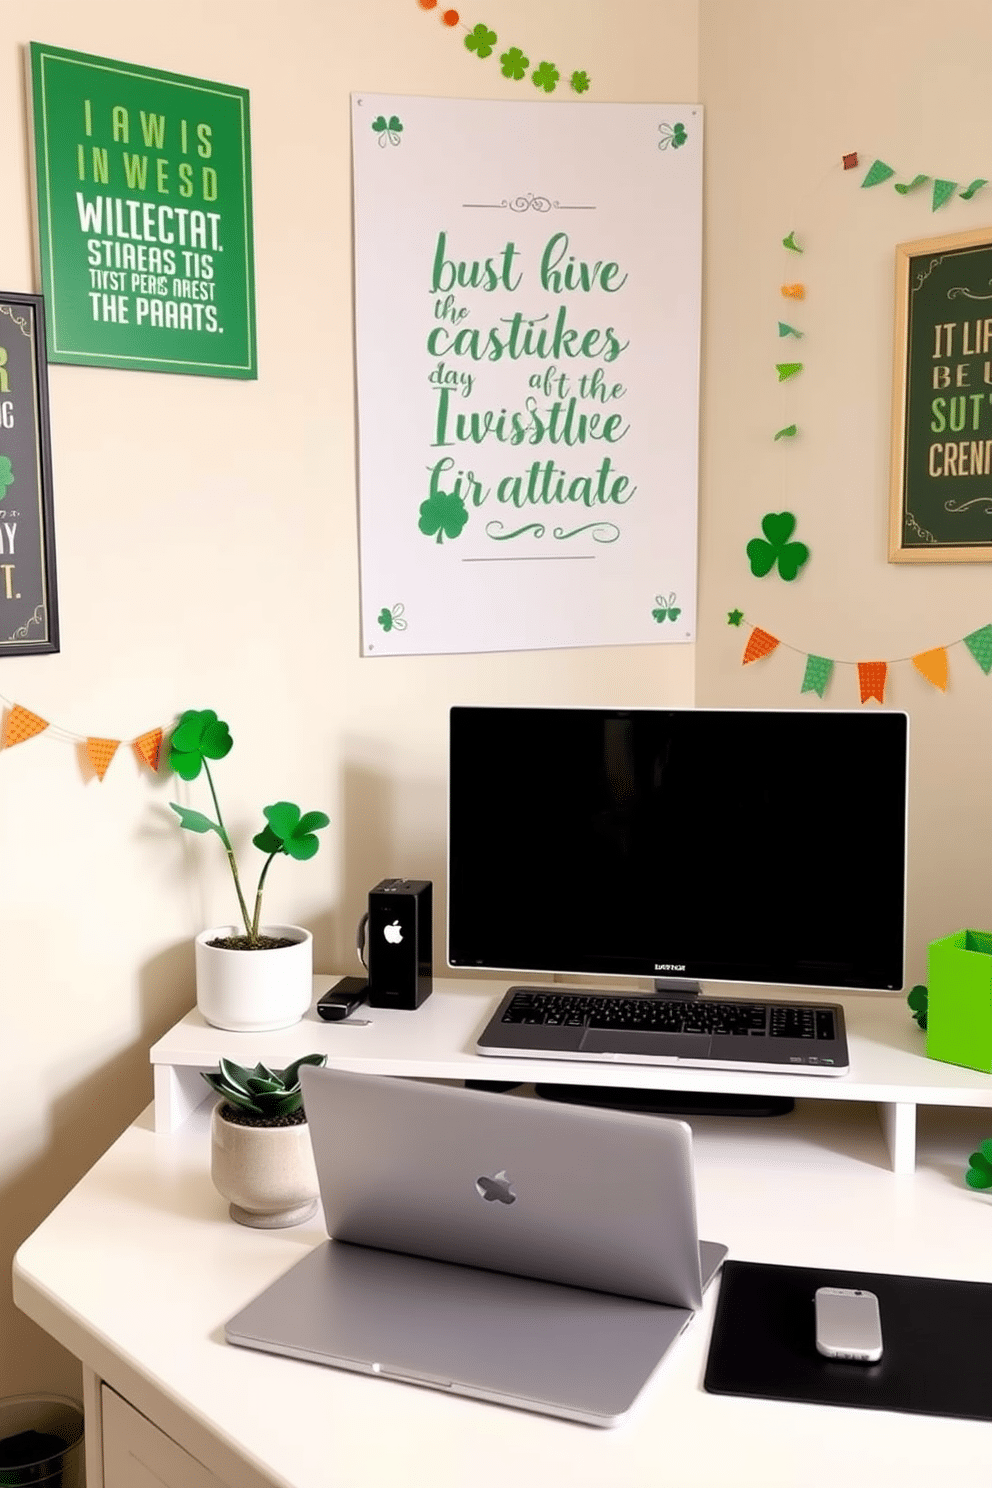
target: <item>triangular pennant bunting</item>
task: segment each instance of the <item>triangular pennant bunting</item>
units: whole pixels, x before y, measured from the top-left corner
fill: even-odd
[[[94,737],[88,737],[85,742],[86,754],[98,777],[102,781],[111,762],[119,746],[119,740]]]
[[[5,719],[3,738],[3,747],[8,747],[25,741],[43,731],[49,726],[46,720],[15,703],[11,708]]]
[[[784,297],[802,300],[805,298],[805,286],[799,282],[781,286],[781,292]]]
[[[872,698],[876,698],[880,703],[884,703],[884,693],[887,671],[887,664],[883,661],[857,662],[860,696],[862,704]]]
[[[787,323],[778,321],[778,333],[780,337],[791,336],[798,338],[802,338],[803,332]]]
[[[163,728],[157,727],[141,735],[132,741],[132,747],[138,758],[153,772],[157,773],[163,736]]]
[[[782,240],[783,246],[790,251],[803,254],[804,250],[795,242],[795,231],[793,230]]]
[[[876,185],[890,178],[895,172],[893,168],[877,158],[871,166],[861,184],[863,188],[868,188]]]
[[[822,699],[834,667],[834,662],[828,658],[812,655],[808,655],[801,692],[814,692]]]
[[[948,679],[948,660],[946,648],[938,647],[912,656],[912,662],[921,675],[941,691],[946,691]]]
[[[773,437],[775,441],[785,438],[790,438],[795,437],[798,431],[798,426],[794,423],[777,431]]]
[[[969,184],[966,189],[960,192],[961,199],[965,200],[969,200],[989,182],[986,178],[977,178]]]
[[[778,375],[778,380],[782,382],[796,375],[802,371],[804,363],[792,362],[790,363],[782,363],[776,364],[776,368]]]
[[[767,655],[779,645],[778,639],[760,628],[755,627],[747,643],[743,657],[742,666]]]
[[[992,669],[992,623],[975,631],[964,637],[964,643],[984,673],[988,675]]]
[[[957,189],[958,182],[940,179],[935,179],[933,189],[932,211],[935,211],[947,202]]]
[[[895,183],[894,188],[899,194],[904,195],[916,189],[927,182],[930,178],[926,175],[922,174],[918,174],[909,183]]]

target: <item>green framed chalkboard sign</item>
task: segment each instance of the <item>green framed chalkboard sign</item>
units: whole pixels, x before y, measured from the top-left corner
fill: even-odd
[[[47,308],[49,362],[242,379],[257,378],[249,109],[246,89],[31,42],[30,59],[41,281]]]
[[[0,657],[58,652],[59,646],[55,564],[44,301],[39,295],[0,292]]]
[[[992,562],[992,227],[902,244],[896,248],[896,296],[889,559],[894,562]]]

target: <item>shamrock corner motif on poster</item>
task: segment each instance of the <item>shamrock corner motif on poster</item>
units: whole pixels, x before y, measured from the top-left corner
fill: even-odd
[[[697,106],[435,99],[365,94],[353,96],[354,211],[363,655],[377,656],[690,641],[695,631],[702,114]]]

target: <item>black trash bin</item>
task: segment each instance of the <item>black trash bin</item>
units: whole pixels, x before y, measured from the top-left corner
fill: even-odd
[[[84,1488],[84,1419],[81,1405],[71,1398],[52,1395],[24,1395],[0,1399],[0,1488]]]

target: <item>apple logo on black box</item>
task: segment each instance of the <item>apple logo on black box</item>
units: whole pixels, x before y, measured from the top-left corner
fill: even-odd
[[[397,919],[383,927],[383,934],[386,941],[391,944],[398,944],[402,942],[403,935],[399,920]]]
[[[505,1170],[501,1170],[492,1177],[480,1176],[476,1181],[475,1186],[477,1191],[483,1199],[490,1202],[494,1201],[509,1205],[515,1202],[517,1196],[509,1181]]]

